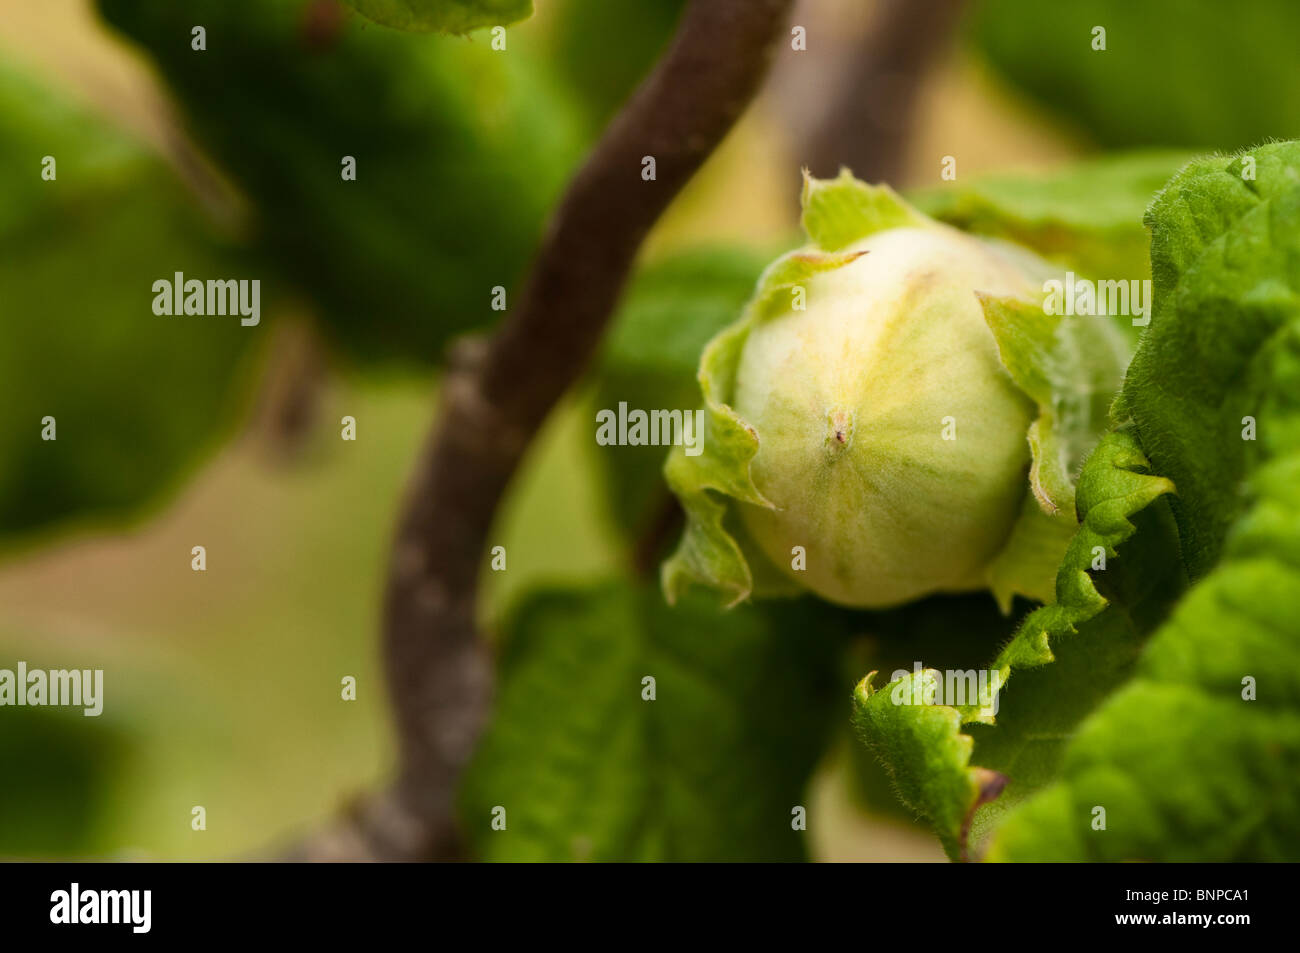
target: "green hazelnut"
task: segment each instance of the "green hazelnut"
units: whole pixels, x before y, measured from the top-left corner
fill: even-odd
[[[674,449],[664,473],[687,513],[687,532],[662,572],[670,601],[687,585],[702,584],[725,593],[731,603],[756,595],[809,591],[846,607],[885,608],[932,594],[990,589],[1005,611],[1016,594],[1046,601],[1052,596],[1055,568],[1076,527],[1073,477],[1106,423],[1106,410],[1127,362],[1127,345],[1112,325],[1065,320],[1042,307],[1042,280],[1055,269],[1027,250],[974,237],[925,217],[887,188],[867,186],[844,173],[837,180],[804,182],[804,225],[812,242],[768,266],[744,315],[710,342],[702,355],[699,378],[705,403],[703,452],[693,457]]]
[[[750,535],[774,565],[813,592],[843,605],[876,607],[894,605],[931,592],[982,588],[984,569],[1007,541],[1024,495],[1031,456],[1026,438],[1035,407],[1005,371],[975,291],[1021,296],[1031,291],[1025,274],[991,248],[952,229],[941,228],[890,228],[850,247],[863,255],[840,269],[812,277],[806,285],[806,308],[770,319],[750,332],[741,354],[732,407],[759,435],[751,472],[754,484],[771,506],[741,503],[738,513]],[[791,551],[798,545],[807,550],[806,568],[792,569]]]

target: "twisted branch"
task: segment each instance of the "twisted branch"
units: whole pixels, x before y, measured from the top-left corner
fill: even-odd
[[[549,227],[517,307],[493,338],[460,349],[446,377],[438,418],[414,477],[394,545],[384,612],[384,654],[399,739],[399,774],[391,789],[358,805],[350,818],[294,849],[288,857],[306,860],[456,860],[464,855],[452,804],[458,781],[487,718],[494,682],[491,658],[477,633],[474,611],[478,578],[492,521],[512,475],[547,414],[588,364],[646,233],[732,126],[760,86],[775,38],[783,32],[790,0],[692,0],[664,57],[609,127],[569,187]],[[643,156],[655,158],[656,178],[647,182],[641,177]]]

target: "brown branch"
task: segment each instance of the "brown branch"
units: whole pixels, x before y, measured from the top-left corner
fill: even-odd
[[[610,126],[570,186],[555,215],[517,306],[495,337],[460,350],[445,379],[439,417],[412,484],[395,543],[384,612],[385,662],[398,724],[400,774],[386,793],[360,803],[349,820],[291,852],[292,859],[387,860],[456,859],[462,855],[452,804],[457,782],[487,718],[493,686],[491,659],[476,631],[474,612],[478,576],[496,509],[522,456],[546,415],[588,364],[645,235],[677,193],[712,152],[753,97],[765,73],[773,43],[784,27],[790,0],[692,0],[665,56]],[[642,180],[644,156],[655,158],[655,180]]]
[[[835,176],[842,165],[850,168],[858,177],[870,181],[899,181],[919,90],[933,63],[949,44],[959,20],[964,0],[881,0],[875,20],[836,85],[819,125],[799,159],[817,176]]]

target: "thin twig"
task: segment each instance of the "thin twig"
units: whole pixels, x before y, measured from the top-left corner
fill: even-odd
[[[833,176],[845,165],[859,177],[869,181],[898,181],[902,173],[905,154],[922,82],[939,56],[952,41],[964,0],[881,0],[871,29],[866,33],[821,113],[822,119],[799,158],[816,176]]]
[[[610,126],[570,186],[553,219],[518,305],[494,338],[461,350],[445,378],[439,416],[412,484],[395,543],[384,612],[384,652],[399,741],[400,774],[389,791],[359,804],[350,819],[293,850],[292,859],[383,860],[459,859],[463,853],[452,804],[457,783],[488,716],[493,686],[492,665],[474,619],[477,582],[496,509],[522,456],[547,414],[588,364],[646,233],[731,127],[762,83],[774,41],[784,28],[790,0],[692,0],[663,59]],[[643,157],[655,158],[655,179],[643,179]]]

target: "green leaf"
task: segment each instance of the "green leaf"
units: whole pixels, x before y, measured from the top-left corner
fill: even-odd
[[[646,266],[635,275],[614,317],[594,374],[594,409],[617,409],[621,401],[631,408],[691,411],[699,405],[699,387],[696,379],[700,353],[713,335],[735,320],[745,307],[768,257],[754,250],[738,247],[687,250]],[[639,539],[670,498],[661,472],[665,451],[661,446],[597,447],[611,502],[610,512],[617,524]]]
[[[1180,151],[1145,151],[1078,162],[1053,172],[1006,174],[950,183],[908,195],[920,209],[935,218],[972,233],[1011,241],[1063,266],[1094,277],[1140,279],[1149,276],[1149,237],[1141,219],[1150,200],[1191,155]]]
[[[1190,572],[1198,577],[1217,561],[1226,532],[1245,504],[1238,488],[1259,443],[1241,439],[1246,417],[1258,418],[1262,442],[1277,436],[1276,426],[1260,417],[1261,389],[1268,385],[1259,366],[1274,334],[1294,320],[1300,281],[1294,232],[1300,195],[1296,182],[1300,146],[1291,142],[1263,146],[1237,157],[1210,157],[1191,163],[1157,198],[1149,210],[1155,301],[1151,324],[1130,369],[1116,413],[1130,415],[1155,469],[1174,480],[1180,491],[1175,507]],[[1254,163],[1254,178],[1245,178],[1248,156]]]
[[[864,638],[855,640],[842,666],[850,679],[866,670],[895,674],[913,672],[920,667],[918,653],[924,653],[925,666],[932,669],[965,668],[972,658],[992,657],[1007,640],[1008,619],[1005,613],[983,592],[954,595],[937,595],[906,603],[893,609],[864,613],[861,622]],[[851,788],[873,813],[888,812],[925,832],[931,829],[927,821],[900,801],[883,762],[853,736],[851,721],[847,749]],[[1015,605],[1022,615],[1030,604],[1022,600]]]
[[[1051,664],[1017,669],[1010,689],[1001,695],[994,725],[971,721],[965,727],[975,741],[973,762],[1011,778],[1002,796],[977,810],[970,832],[975,857],[1006,811],[1058,777],[1063,753],[1080,722],[1131,676],[1144,644],[1186,590],[1186,577],[1178,557],[1177,531],[1165,501],[1161,499],[1128,517],[1134,528],[1127,539],[1106,556],[1105,570],[1089,570],[1093,584],[1108,604],[1101,612],[1077,623],[1074,635],[1050,638]]]
[[[958,709],[924,700],[936,698],[936,688],[942,698],[944,674],[929,669],[897,679],[878,691],[871,686],[876,672],[869,673],[856,688],[854,724],[859,736],[884,764],[903,803],[933,824],[946,851],[952,859],[966,859],[966,843],[971,818],[979,805],[998,796],[1007,782],[1004,776],[969,764],[974,741],[960,730],[961,716]],[[896,699],[917,699],[902,702]]]
[[[1010,815],[1000,827],[988,857],[999,860],[1294,861],[1300,857],[1300,637],[1295,618],[1294,595],[1300,585],[1300,492],[1300,459],[1294,456],[1260,473],[1252,483],[1258,492],[1256,505],[1234,533],[1221,564],[1192,591],[1172,619],[1148,644],[1137,677],[1085,723],[1067,748],[1060,780]],[[1257,682],[1258,700],[1244,700],[1244,678]],[[1094,829],[1095,808],[1104,808],[1105,830]]]
[[[1155,466],[1188,482],[1180,486],[1179,527],[1188,559],[1202,578],[1147,646],[1135,679],[1084,724],[1065,754],[1061,780],[1008,817],[990,852],[995,859],[1210,860],[1296,860],[1300,855],[1300,629],[1293,600],[1300,583],[1300,191],[1300,143],[1290,142],[1255,149],[1256,177],[1243,177],[1245,156],[1199,159],[1173,181],[1150,209],[1157,294],[1155,315],[1130,372],[1121,409],[1131,412]],[[1258,419],[1257,439],[1243,439],[1242,413]],[[1097,807],[1105,810],[1105,830],[1094,827]]]
[[[110,710],[88,719],[81,708],[25,707],[8,709],[0,725],[0,758],[7,764],[40,766],[33,770],[7,772],[6,783],[0,786],[0,848],[6,855],[48,858],[55,856],[83,858],[103,851],[112,842],[107,820],[126,782],[127,769],[138,755],[136,739]],[[46,667],[29,660],[30,670]],[[9,659],[4,666],[12,669],[14,662]]]
[[[1123,606],[1112,609],[1089,573],[1101,552],[1113,561],[1135,532],[1133,518],[1173,488],[1168,481],[1148,474],[1146,461],[1129,435],[1119,432],[1107,435],[1084,467],[1077,493],[1081,523],[1057,574],[1057,602],[1033,611],[975,685],[979,697],[955,698],[943,694],[950,675],[926,669],[893,680],[876,690],[869,674],[855,692],[854,727],[895,779],[902,801],[931,822],[950,857],[966,858],[977,810],[1007,789],[1007,797],[1017,801],[1046,779],[1041,771],[1021,772],[1018,762],[1027,747],[1043,740],[1031,727],[1066,709],[1081,718],[1079,698],[1095,701],[1128,672],[1109,660],[1120,642],[1130,651],[1153,622]],[[995,734],[1002,729],[1001,690],[1016,673],[1051,665],[1061,651],[1077,652],[1089,663],[1102,659],[1104,664],[1074,664],[1049,677],[1050,690],[1033,693],[1034,705],[1024,705],[1015,689],[1007,694],[1007,705],[1020,706],[1012,722],[1011,741],[981,744],[993,757],[972,762],[973,736],[962,729],[964,725],[995,726],[984,730]],[[1179,587],[1177,580],[1162,579],[1160,604],[1166,604]],[[1052,756],[1038,749],[1026,761],[1031,765]],[[1124,563],[1103,570],[1108,579]],[[1057,739],[1064,728],[1056,718]],[[942,694],[933,696],[937,681]],[[1125,585],[1108,583],[1123,592]]]
[[[493,288],[514,291],[541,235],[546,215],[581,155],[584,125],[527,36],[512,36],[508,54],[491,50],[488,43],[407,35],[373,28],[355,17],[331,20],[313,0],[99,0],[107,20],[150,53],[183,107],[189,130],[251,200],[257,246],[315,306],[331,338],[359,361],[423,366],[439,361],[448,337],[495,321]],[[197,55],[181,40],[195,22],[207,27],[207,50]],[[356,159],[355,181],[343,180],[343,158]]]
[[[1130,435],[1120,431],[1107,435],[1092,454],[1079,482],[1076,504],[1081,520],[1057,574],[1055,602],[1032,612],[992,665],[1000,674],[999,684],[1007,683],[1013,668],[1038,666],[1053,661],[1052,638],[1072,634],[1078,626],[1099,614],[1108,605],[1089,572],[1101,554],[1114,558],[1119,546],[1131,538],[1135,528],[1130,518],[1175,488],[1167,479],[1151,475],[1147,461]],[[990,722],[973,704],[964,711],[968,719]]]
[[[1188,3],[1181,0],[1075,0],[1067,4],[1043,4],[1033,0],[986,0],[973,8],[968,32],[985,59],[1009,81],[1047,107],[1080,136],[1109,148],[1149,146],[1228,150],[1244,148],[1271,137],[1296,135],[1300,104],[1300,77],[1292,67],[1295,35],[1300,34],[1300,8],[1290,0],[1259,0],[1227,10],[1214,3]],[[1095,49],[1097,26],[1105,29],[1105,50]]]
[[[518,861],[607,860],[797,860],[805,857],[807,833],[793,829],[794,808],[806,805],[804,787],[830,736],[843,701],[837,669],[848,617],[808,602],[787,604],[767,613],[748,607],[727,614],[695,598],[671,610],[651,588],[611,583],[589,589],[541,592],[526,600],[506,629],[500,693],[493,723],[481,744],[462,791],[463,825],[481,859]],[[492,811],[497,805],[506,809],[506,830],[491,829]],[[654,700],[644,699],[646,677],[654,678]]]
[[[262,325],[243,327],[239,316],[155,316],[152,283],[180,272],[199,279],[258,279],[252,265],[215,241],[210,227],[163,162],[127,137],[7,69],[0,72],[0,319],[10,331],[0,342],[0,535],[7,544],[56,522],[129,518],[177,484],[238,421],[256,345],[265,340],[269,288],[262,291]],[[54,157],[56,179],[42,180],[42,158]],[[42,439],[51,416],[55,440]]]
[[[645,78],[671,38],[686,0],[657,0],[651,3],[612,3],[607,0],[547,0],[546,9],[550,47],[548,56],[568,86],[570,94],[586,112],[593,130],[602,129],[638,84]],[[618,43],[608,42],[611,36],[618,36]]]
[[[463,34],[481,28],[509,24],[526,18],[533,13],[532,0],[343,0],[350,6],[369,19],[386,26],[409,31]]]

